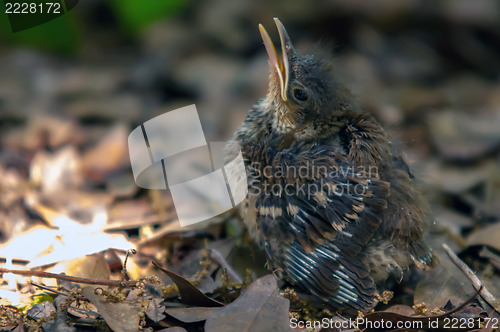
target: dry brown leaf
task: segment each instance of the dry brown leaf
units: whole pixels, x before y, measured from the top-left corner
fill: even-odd
[[[191,307],[187,308],[168,308],[164,311],[169,315],[180,321],[187,323],[192,323],[196,322],[205,321],[214,311],[218,309],[217,307]]]
[[[223,306],[223,304],[209,297],[203,293],[190,282],[178,274],[168,270],[159,266],[153,262],[153,264],[170,277],[179,289],[179,293],[182,301],[185,304],[196,306],[214,307],[218,307]]]
[[[291,331],[289,317],[289,301],[280,295],[278,289],[276,280],[273,275],[267,275],[258,279],[251,284],[240,297],[230,304],[215,311],[207,320],[205,324],[205,331],[210,332],[231,332],[235,331],[246,332],[257,332],[273,330],[274,332]]]
[[[97,307],[98,311],[112,330],[116,332],[137,332],[139,329],[139,323],[141,318],[142,308],[140,300],[128,301],[123,301],[115,303],[108,302],[104,296],[95,294],[94,288],[86,287],[82,289],[82,294]]]
[[[82,158],[82,169],[85,175],[93,179],[102,180],[104,176],[111,172],[115,172],[120,169],[129,166],[130,161],[128,155],[128,151],[127,140],[129,132],[129,128],[123,124],[118,124],[109,130],[109,131],[96,145],[85,152]]]
[[[500,251],[500,223],[496,223],[489,226],[475,230],[466,238],[466,243],[468,246],[479,245],[487,245]]]

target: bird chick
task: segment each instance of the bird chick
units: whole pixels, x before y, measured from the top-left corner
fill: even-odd
[[[361,109],[355,99],[337,78],[336,68],[328,59],[317,54],[302,55],[295,50],[282,23],[275,17],[280,38],[282,54],[280,58],[266,30],[260,25],[260,32],[269,57],[270,71],[268,95],[254,105],[241,126],[235,132],[225,148],[228,160],[241,151],[245,164],[248,183],[248,196],[240,206],[241,215],[251,235],[266,250],[269,267],[290,282],[337,308],[346,308],[365,311],[373,308],[375,288],[392,275],[399,279],[412,263],[424,270],[435,263],[431,250],[423,240],[423,229],[428,219],[427,207],[415,184],[408,167],[399,155],[395,153],[383,129],[372,116]]]

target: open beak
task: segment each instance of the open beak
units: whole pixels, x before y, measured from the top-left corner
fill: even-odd
[[[278,18],[274,18],[275,23],[278,29],[279,34],[281,43],[282,57],[281,61],[276,50],[267,32],[263,26],[259,23],[259,28],[266,50],[268,54],[271,67],[277,72],[280,82],[282,100],[287,101],[287,93],[289,77],[289,60],[287,50],[290,51],[292,50],[292,45],[289,37],[283,25]]]

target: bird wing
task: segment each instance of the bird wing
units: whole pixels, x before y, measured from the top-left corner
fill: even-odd
[[[301,286],[316,295],[332,301],[359,309],[368,309],[372,303],[375,285],[365,264],[360,260],[358,255],[379,227],[389,194],[389,184],[379,179],[377,174],[371,174],[361,167],[356,167],[331,147],[318,144],[305,145],[293,144],[287,149],[274,151],[267,149],[265,158],[267,169],[268,193],[259,193],[255,201],[256,214],[264,246],[274,268],[283,270],[292,282]],[[282,192],[272,191],[275,187],[281,188]]]
[[[391,194],[387,201],[387,208],[384,212],[383,221],[379,233],[389,238],[394,239],[407,249],[411,257],[418,267],[425,268],[434,266],[437,262],[436,258],[432,255],[432,250],[423,240],[423,228],[430,218],[428,207],[414,182],[414,178],[408,166],[402,157],[389,142],[382,129],[370,114],[362,114],[352,119],[341,133],[342,138],[348,151],[348,159],[360,164],[376,165],[385,163],[390,165],[384,169],[385,178],[390,184]]]

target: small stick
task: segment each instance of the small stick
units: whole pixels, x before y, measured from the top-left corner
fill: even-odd
[[[213,249],[209,249],[210,255],[210,259],[211,259],[224,269],[227,274],[233,281],[238,283],[242,283],[242,280],[238,273],[231,267],[227,261],[218,250]]]
[[[478,291],[480,296],[496,311],[500,314],[500,307],[496,299],[486,287],[482,283],[475,273],[445,244],[442,245],[444,249],[452,261],[469,279],[472,283],[473,287]]]
[[[110,222],[103,230],[107,232],[119,231],[136,228],[147,225],[160,224],[168,224],[178,219],[174,218],[170,218],[166,219],[166,220],[158,215],[154,215],[136,219],[110,220]]]
[[[123,263],[123,267],[121,271],[121,280],[123,281],[128,280],[127,275],[127,270],[126,265],[127,267],[127,261],[130,254],[134,254],[134,255],[138,252],[134,249],[130,249],[132,250],[127,250],[126,253],[125,258]]]
[[[51,273],[42,271],[22,270],[7,269],[0,267],[0,273],[11,273],[16,275],[27,276],[34,276],[42,278],[48,278],[68,281],[71,282],[88,284],[121,287],[134,287],[137,285],[137,281],[123,281],[115,280],[97,279],[83,278]]]
[[[47,290],[48,291],[56,294],[61,295],[67,296],[69,294],[61,292],[40,284],[38,284],[34,282],[30,282],[32,286],[39,288],[43,290]]]

